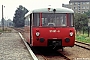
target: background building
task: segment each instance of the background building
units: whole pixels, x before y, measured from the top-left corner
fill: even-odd
[[[62,4],[62,7],[66,7],[74,10],[75,13],[83,13],[88,11],[89,9],[90,11],[90,0],[70,0],[69,3],[70,4]]]
[[[13,25],[13,21],[11,19],[5,20],[4,18],[4,27],[12,27]],[[0,22],[0,27],[2,27],[2,19]]]

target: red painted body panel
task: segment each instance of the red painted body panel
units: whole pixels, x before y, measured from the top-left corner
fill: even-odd
[[[58,39],[62,39],[62,46],[74,46],[75,38],[75,29],[71,27],[67,27],[57,28],[46,28],[42,27],[40,28],[32,28],[32,35],[33,33],[32,39],[33,37],[32,42],[32,46],[47,46],[47,43],[48,39],[53,39],[57,38]],[[44,42],[40,42],[40,40],[37,40],[36,31],[37,30],[39,30],[40,34],[39,38],[44,38],[46,40]],[[70,42],[66,43],[68,42],[65,42],[65,38],[70,38]],[[74,33],[72,37],[70,37],[69,32],[70,34],[70,30]]]

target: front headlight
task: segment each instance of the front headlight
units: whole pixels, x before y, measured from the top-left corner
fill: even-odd
[[[70,32],[70,36],[73,36],[73,32]]]
[[[38,32],[36,32],[36,36],[40,36],[40,33]]]

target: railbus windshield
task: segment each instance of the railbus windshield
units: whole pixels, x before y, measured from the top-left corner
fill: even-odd
[[[68,14],[64,13],[41,13],[43,14],[38,13],[34,13],[33,24],[33,26],[38,26],[36,27],[40,26],[40,22],[42,25],[42,27],[52,27],[50,26],[55,27],[63,26],[62,27],[69,25],[67,26],[73,26],[73,14],[69,13]]]

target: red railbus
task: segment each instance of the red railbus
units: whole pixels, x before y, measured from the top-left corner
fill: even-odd
[[[31,45],[29,46],[40,47],[51,47],[57,49],[59,49],[65,47],[73,47],[75,42],[75,35],[74,22],[74,18],[73,20],[74,15],[74,11],[70,9],[62,7],[57,8],[53,7],[50,8],[46,7],[48,8],[44,7],[46,8],[41,8],[35,9],[29,12],[25,15],[25,31],[24,36],[26,39],[26,41]]]

